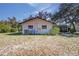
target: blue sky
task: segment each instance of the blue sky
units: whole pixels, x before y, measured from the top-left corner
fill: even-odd
[[[18,20],[22,20],[29,17],[29,15],[35,15],[40,11],[44,10],[45,11],[53,13],[57,11],[58,11],[59,6],[60,4],[53,3],[55,4],[51,3],[15,3],[17,4],[13,3],[3,3],[1,4],[0,2],[0,20],[4,20],[8,18],[6,17],[11,17],[15,16]]]

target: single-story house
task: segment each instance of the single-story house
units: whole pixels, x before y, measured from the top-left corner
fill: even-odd
[[[45,19],[43,19],[39,17],[34,17],[36,18],[29,19],[24,21],[20,23],[22,26],[22,34],[29,34],[27,33],[34,34],[46,34],[50,32],[52,28],[54,23]]]

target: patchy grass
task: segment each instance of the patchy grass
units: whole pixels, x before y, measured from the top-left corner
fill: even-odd
[[[66,56],[64,55],[71,56],[69,55],[73,56],[71,55],[75,56],[78,56],[79,54],[79,37],[78,36],[76,37],[67,37],[57,35],[55,36],[48,35],[50,36],[46,35],[7,35],[7,33],[2,33],[4,34],[0,34],[0,55],[3,55],[8,56],[6,55],[13,56],[58,56],[62,55]]]

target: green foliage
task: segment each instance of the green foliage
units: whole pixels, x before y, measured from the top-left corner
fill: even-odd
[[[12,28],[10,26],[6,24],[7,25],[3,24],[0,24],[0,32],[2,33],[6,32],[10,32],[10,28]]]
[[[0,33],[13,32],[20,31],[21,29],[21,25],[20,25],[18,21],[17,23],[16,17],[11,17],[13,18],[8,17],[8,20],[0,20]]]
[[[79,35],[79,32],[74,32],[75,35]]]
[[[11,28],[11,31],[9,32],[16,32],[17,30],[17,28]]]
[[[73,28],[69,30],[71,31],[70,32],[73,34],[75,31]]]
[[[12,32],[16,32],[17,30],[17,28],[12,28],[10,25],[2,23],[0,25],[0,33]]]
[[[60,33],[60,28],[56,26],[54,26],[50,32],[50,34],[51,34],[55,35]]]
[[[72,27],[73,25],[74,29],[71,29],[71,32],[75,31],[75,30],[74,22],[78,22],[79,24],[79,4],[67,3],[62,3],[61,5],[60,3],[59,9],[60,10],[53,15],[53,19],[51,20],[55,19],[55,21],[58,21],[56,20],[61,21],[62,18],[65,22],[67,21],[72,24]]]

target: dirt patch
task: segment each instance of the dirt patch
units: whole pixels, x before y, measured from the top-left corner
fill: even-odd
[[[71,37],[71,38],[60,36],[42,36],[38,35],[40,36],[10,36],[10,39],[8,40],[2,36],[2,38],[6,39],[6,42],[5,40],[1,40],[0,38],[1,42],[6,43],[4,42],[8,43],[12,43],[4,46],[5,47],[0,48],[0,55],[3,56],[78,56],[79,54],[79,37]],[[9,36],[6,37],[9,38]],[[12,39],[16,38],[15,39],[15,40]],[[17,38],[19,39],[16,39]]]
[[[9,45],[9,46],[5,47],[0,50],[0,55],[5,55],[6,56],[6,55],[12,55],[13,56],[13,55],[16,55],[19,56],[22,55],[25,56],[28,55],[28,56],[33,56],[34,55],[36,56],[36,55],[38,56],[41,55],[42,57],[43,55],[63,55],[62,49],[63,50],[63,47],[62,46],[58,46],[57,42],[53,42],[53,40],[50,39],[48,40],[48,39],[47,40],[42,40],[42,39],[35,39],[35,40],[33,40],[32,42],[29,42],[29,43],[22,43],[22,44],[17,44],[17,45]],[[52,42],[53,42],[53,43]],[[52,45],[51,45],[52,44]]]

